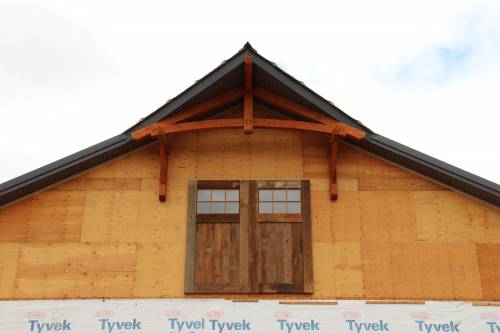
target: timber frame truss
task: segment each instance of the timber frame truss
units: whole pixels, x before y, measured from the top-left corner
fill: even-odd
[[[168,136],[188,132],[203,131],[213,129],[243,129],[244,133],[251,134],[254,129],[284,129],[320,133],[330,137],[329,153],[330,157],[330,200],[337,200],[337,181],[336,170],[338,139],[347,137],[361,141],[365,136],[364,132],[299,104],[295,102],[264,89],[253,84],[253,73],[252,56],[247,56],[244,60],[244,80],[243,87],[228,91],[184,110],[169,116],[162,120],[133,132],[132,136],[134,140],[140,140],[150,136],[157,139],[159,144],[160,166],[159,201],[166,201],[168,163],[167,140]],[[305,120],[274,119],[254,118],[254,97],[272,106]],[[222,119],[192,120],[241,99],[243,99],[243,117],[234,119]]]

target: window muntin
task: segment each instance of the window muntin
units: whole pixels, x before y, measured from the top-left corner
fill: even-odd
[[[197,189],[197,214],[239,214],[239,189]]]
[[[259,214],[301,214],[301,198],[300,189],[259,189],[258,199],[259,203]]]

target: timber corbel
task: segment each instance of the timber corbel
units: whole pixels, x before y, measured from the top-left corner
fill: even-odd
[[[349,138],[359,140],[365,138],[365,132],[338,121],[324,114],[301,105],[295,102],[259,87],[254,86],[252,80],[252,57],[246,57],[244,63],[245,73],[244,86],[224,93],[181,111],[153,124],[133,132],[132,136],[136,141],[149,137],[156,138],[159,146],[160,164],[159,201],[166,201],[167,185],[167,160],[166,137],[174,134],[220,129],[243,129],[245,133],[252,133],[253,129],[266,128],[296,130],[330,135],[329,152],[329,172],[330,194],[331,200],[336,200],[338,196],[337,189],[337,153],[339,138]],[[265,118],[254,118],[254,96],[259,99],[287,112],[299,116],[300,120]],[[209,112],[242,98],[244,110],[242,118],[213,119],[193,120]]]
[[[329,165],[330,191],[330,199],[333,201],[337,200],[338,195],[337,182],[337,154],[339,137],[340,137],[336,130],[334,130],[330,139],[329,154],[330,152]]]
[[[164,132],[157,137],[159,148],[160,165],[159,188],[159,201],[166,201],[167,186],[167,182],[168,160],[168,154],[166,148],[166,138]]]

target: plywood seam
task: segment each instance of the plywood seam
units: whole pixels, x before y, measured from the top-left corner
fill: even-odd
[[[3,209],[21,201],[25,200],[47,190],[57,186],[68,181],[76,178],[90,172],[91,171],[113,162],[117,160],[133,154],[139,151],[148,147],[157,142],[153,142],[137,148],[122,155],[116,157],[105,162],[99,164],[83,171],[57,182],[53,183],[48,186],[36,191],[32,192],[25,196],[21,197],[6,204],[0,207],[0,209]]]
[[[413,174],[423,178],[449,189],[453,191],[461,194],[469,198],[495,209],[500,210],[500,208],[495,206],[490,203],[473,196],[469,194],[459,190],[447,184],[445,184],[427,176],[419,173],[411,169],[409,169],[394,162],[374,154],[352,144],[344,140],[342,143],[347,145],[354,149],[361,151],[366,154],[376,158],[406,171]]]

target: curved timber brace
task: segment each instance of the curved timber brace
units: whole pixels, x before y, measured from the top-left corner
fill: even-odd
[[[336,171],[338,142],[340,138],[350,138],[361,141],[365,136],[365,132],[338,121],[325,115],[253,84],[253,78],[252,57],[248,56],[244,60],[244,80],[243,87],[231,90],[169,116],[162,120],[133,132],[132,136],[134,140],[140,140],[149,136],[157,138],[160,151],[160,167],[159,200],[165,202],[167,189],[167,170],[168,166],[166,144],[168,136],[180,133],[203,131],[213,129],[243,129],[245,134],[251,134],[254,128],[288,129],[325,134],[330,137],[329,151],[330,195],[331,200],[337,200],[337,180]],[[198,117],[243,98],[243,118],[192,120]],[[298,120],[261,118],[254,118],[254,99],[260,100],[278,109],[307,120],[308,121]]]

